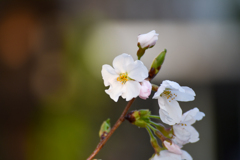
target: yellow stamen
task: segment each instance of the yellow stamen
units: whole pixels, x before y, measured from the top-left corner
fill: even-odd
[[[172,94],[171,91],[172,90],[164,90],[164,92],[159,96],[161,96],[165,95],[167,99],[171,99],[169,101],[170,103],[172,99],[173,100],[178,96],[176,94]]]
[[[122,82],[120,83],[124,84],[129,80],[128,73],[120,73],[119,78],[118,76],[117,81]]]

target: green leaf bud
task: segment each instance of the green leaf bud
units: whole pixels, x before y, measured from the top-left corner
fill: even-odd
[[[149,78],[152,79],[157,75],[160,70],[165,58],[165,56],[167,52],[167,51],[165,48],[164,51],[161,52],[154,60],[151,66],[151,68],[149,72]]]
[[[107,119],[107,120],[103,122],[100,128],[99,135],[100,138],[103,139],[104,139],[109,132],[110,132],[111,128],[110,119]]]

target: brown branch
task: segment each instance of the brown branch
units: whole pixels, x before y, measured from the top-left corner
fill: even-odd
[[[129,101],[127,105],[119,118],[115,124],[112,128],[111,130],[104,139],[100,141],[96,148],[93,152],[87,159],[88,160],[92,160],[101,149],[105,144],[107,141],[111,136],[114,132],[121,124],[125,119],[125,117],[128,111],[135,99],[134,97],[133,99]]]

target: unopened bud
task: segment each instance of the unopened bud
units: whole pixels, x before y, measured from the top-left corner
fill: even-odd
[[[155,30],[152,31],[145,34],[140,34],[138,37],[138,42],[137,44],[139,48],[138,53],[137,51],[138,60],[142,59],[141,58],[144,54],[146,49],[151,48],[155,45],[158,39],[158,35],[160,34],[157,34]]]
[[[145,79],[142,83],[141,81],[141,85],[139,97],[142,99],[146,100],[149,96],[150,95],[152,90],[152,86],[150,82],[146,80]]]
[[[181,155],[182,153],[182,152],[179,146],[175,144],[171,141],[169,141],[165,140],[163,143],[164,145],[168,150],[169,151],[173,153],[175,153]]]
[[[151,112],[148,110],[138,110],[140,111],[134,110],[136,111],[132,111],[127,114],[125,118],[131,123],[139,127],[146,128],[148,123],[149,123],[150,119],[149,120],[149,116]]]
[[[158,35],[160,34],[157,34],[155,30],[153,30],[145,34],[140,34],[138,37],[138,42],[141,48],[148,48],[153,47],[156,43],[158,39]]]
[[[162,65],[164,61],[167,50],[165,48],[164,51],[159,54],[154,60],[151,66],[151,68],[149,72],[149,78],[152,79],[157,75],[160,70]]]
[[[107,120],[103,122],[100,128],[99,135],[100,139],[104,139],[110,131],[111,130],[110,119],[107,119]]]
[[[152,112],[147,109],[141,109],[140,111],[139,109],[139,114],[141,119],[148,118],[149,120],[149,117],[151,113]]]

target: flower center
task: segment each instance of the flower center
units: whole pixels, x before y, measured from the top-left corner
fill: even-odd
[[[166,96],[166,97],[169,101],[170,103],[172,99],[173,100],[178,96],[176,94],[172,94],[170,90],[164,90],[164,92],[159,96],[164,96],[162,95]]]
[[[124,84],[129,80],[128,73],[120,73],[119,78],[118,76],[117,81],[122,82],[120,83]]]
[[[182,126],[187,126],[187,124],[181,123],[178,124]]]

